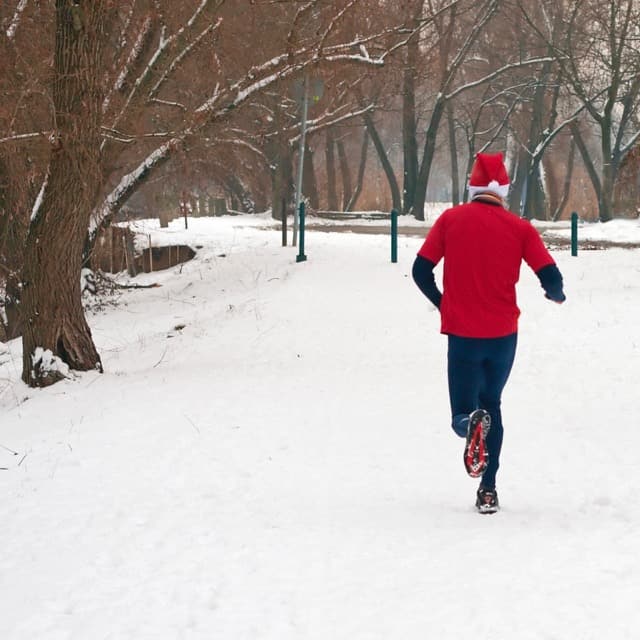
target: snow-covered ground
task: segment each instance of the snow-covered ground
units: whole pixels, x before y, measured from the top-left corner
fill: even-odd
[[[463,473],[461,441],[450,431],[445,376],[445,338],[438,334],[438,314],[414,287],[409,271],[421,239],[400,237],[399,264],[390,264],[388,236],[308,232],[305,263],[295,263],[296,249],[280,247],[280,232],[259,216],[191,220],[188,232],[178,219],[167,230],[151,229],[153,242],[184,242],[200,248],[195,260],[170,270],[139,276],[135,281],[162,287],[121,292],[118,305],[89,316],[106,374],[86,373],[43,390],[30,390],[20,382],[20,341],[0,346],[0,636],[7,640],[269,639],[274,640],[450,640],[630,639],[638,637],[640,576],[638,533],[640,526],[637,403],[640,374],[640,250],[553,252],[565,279],[568,301],[560,307],[545,300],[535,276],[524,267],[518,294],[523,311],[517,362],[504,396],[505,442],[498,487],[503,508],[497,515],[479,516],[472,508],[476,484]],[[625,223],[627,240],[640,240],[639,222]]]

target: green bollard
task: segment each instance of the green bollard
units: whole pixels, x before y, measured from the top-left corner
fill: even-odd
[[[392,208],[391,215],[391,263],[397,263],[398,259],[398,214],[396,210]]]
[[[299,208],[299,252],[296,258],[296,262],[302,262],[307,260],[307,257],[304,253],[305,229],[305,207],[304,202],[301,202]]]
[[[578,255],[578,215],[575,211],[571,215],[571,255],[575,257]]]

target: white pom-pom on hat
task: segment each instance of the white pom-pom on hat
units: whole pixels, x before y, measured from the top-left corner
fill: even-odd
[[[475,160],[470,177],[468,190],[471,198],[480,193],[492,193],[504,199],[508,194],[510,183],[506,169],[503,162],[503,157],[502,153],[490,154],[482,153],[478,153]]]

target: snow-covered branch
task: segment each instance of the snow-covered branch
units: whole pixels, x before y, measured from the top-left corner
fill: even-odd
[[[221,145],[225,145],[241,147],[249,150],[263,161],[266,166],[269,166],[269,160],[261,149],[252,144],[246,140],[241,138],[235,138],[231,139],[215,139],[215,146]]]
[[[174,137],[160,146],[151,153],[136,167],[122,178],[115,187],[107,196],[101,205],[92,216],[89,229],[89,236],[94,237],[103,222],[119,209],[126,200],[142,183],[147,174],[167,160],[173,151],[182,141],[183,137]]]
[[[28,0],[20,0],[16,9],[13,17],[6,32],[6,35],[9,40],[13,40],[14,38],[22,16],[22,14],[28,4]]]
[[[120,45],[120,49],[124,49],[127,44],[127,32],[133,18],[134,13],[136,6],[136,0],[133,0],[130,5],[127,13],[123,22],[121,30]]]
[[[124,86],[126,80],[130,73],[134,63],[138,60],[142,52],[146,39],[150,36],[152,25],[152,19],[147,15],[138,33],[137,37],[121,70],[116,80],[112,89],[105,98],[103,106],[103,113],[106,111],[110,103],[111,97],[115,91],[120,91]]]
[[[287,44],[287,51],[292,52],[294,48],[294,45],[296,29],[300,21],[305,14],[316,5],[318,0],[313,0],[306,3],[301,7],[297,8],[296,14],[294,18],[286,40]]]
[[[173,101],[162,100],[157,98],[154,98],[148,101],[151,103],[160,105],[179,109],[183,111],[187,111],[187,106],[181,103]]]
[[[366,64],[367,65],[380,67],[384,66],[384,61],[380,58],[371,58],[367,56],[366,57],[360,54],[338,54],[334,55],[328,55],[323,57],[323,60],[330,62],[346,62]]]
[[[316,57],[321,57],[327,39],[337,24],[342,18],[359,0],[350,0],[334,17],[329,23],[323,34],[317,47]]]
[[[0,144],[11,142],[27,140],[36,138],[48,135],[47,132],[31,132],[33,133],[17,134],[8,136],[0,139]]]
[[[162,85],[189,53],[203,40],[205,36],[212,32],[219,27],[222,22],[222,18],[219,18],[218,21],[207,26],[194,40],[187,44],[168,66],[165,71],[150,91],[149,94],[150,99],[155,98]]]
[[[166,27],[162,26],[159,41],[156,49],[143,70],[134,83],[132,88],[123,105],[119,112],[113,120],[111,127],[115,128],[118,124],[126,112],[133,99],[145,80],[151,72],[154,66],[170,42],[172,38],[166,38]]]
[[[145,82],[151,75],[154,70],[156,65],[161,57],[168,49],[175,42],[184,34],[186,30],[191,28],[211,0],[202,0],[186,24],[168,37],[166,24],[162,26],[157,46],[144,68],[133,84],[132,88],[124,102],[123,106],[111,123],[111,127],[115,128],[127,111],[131,103]],[[170,72],[169,70],[154,88],[155,92]],[[206,29],[201,35],[203,38],[210,29]],[[176,65],[179,62],[174,61]]]
[[[142,134],[129,134],[107,127],[101,127],[103,137],[127,144],[134,142],[141,139],[156,138],[166,138],[175,137],[179,134],[173,131],[159,131]]]
[[[640,130],[633,134],[627,142],[620,147],[621,156],[623,156],[631,150],[637,143],[640,138]]]
[[[454,79],[458,70],[466,58],[469,51],[486,25],[498,9],[499,0],[490,0],[486,7],[482,16],[474,23],[473,27],[465,40],[458,50],[453,60],[449,65],[448,72],[441,88],[441,92],[446,92],[451,83]]]
[[[241,81],[237,82],[229,91],[221,92],[218,84],[213,95],[209,98],[196,109],[198,115],[208,114],[214,119],[222,117],[242,104],[255,94],[278,81],[300,74],[308,65],[316,63],[318,60],[308,60],[288,65],[283,63],[287,60],[287,56],[282,55],[272,59],[260,67],[256,68]],[[345,62],[365,64],[369,66],[384,66],[383,60],[366,57],[359,54],[337,54],[323,56],[322,60],[329,63]],[[253,82],[259,70],[276,67],[276,71]],[[218,108],[218,103],[222,102],[224,96],[225,102],[224,107]],[[245,84],[247,78],[253,80],[249,84]]]
[[[545,57],[534,58],[507,64],[477,80],[468,83],[458,88],[444,96],[445,100],[451,100],[466,90],[477,87],[494,79],[509,70],[541,63],[553,61],[555,58]]]
[[[357,117],[360,117],[375,110],[375,104],[371,104],[366,107],[336,117],[332,117],[332,114],[327,114],[321,118],[310,120],[307,123],[307,134],[314,133],[347,121]],[[290,139],[289,142],[292,146],[299,139],[299,135]]]
[[[36,220],[40,212],[40,211],[44,197],[45,190],[47,186],[49,179],[49,173],[47,172],[32,208],[30,219],[32,223]]]

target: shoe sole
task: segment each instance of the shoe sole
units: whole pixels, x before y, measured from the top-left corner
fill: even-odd
[[[476,510],[481,514],[492,514],[498,512],[501,508],[497,505],[492,506],[488,505],[476,505]]]
[[[475,478],[480,477],[484,472],[488,464],[488,452],[486,448],[486,438],[490,428],[491,422],[490,414],[481,408],[471,413],[470,417],[466,443],[463,456],[464,465],[469,476]]]

